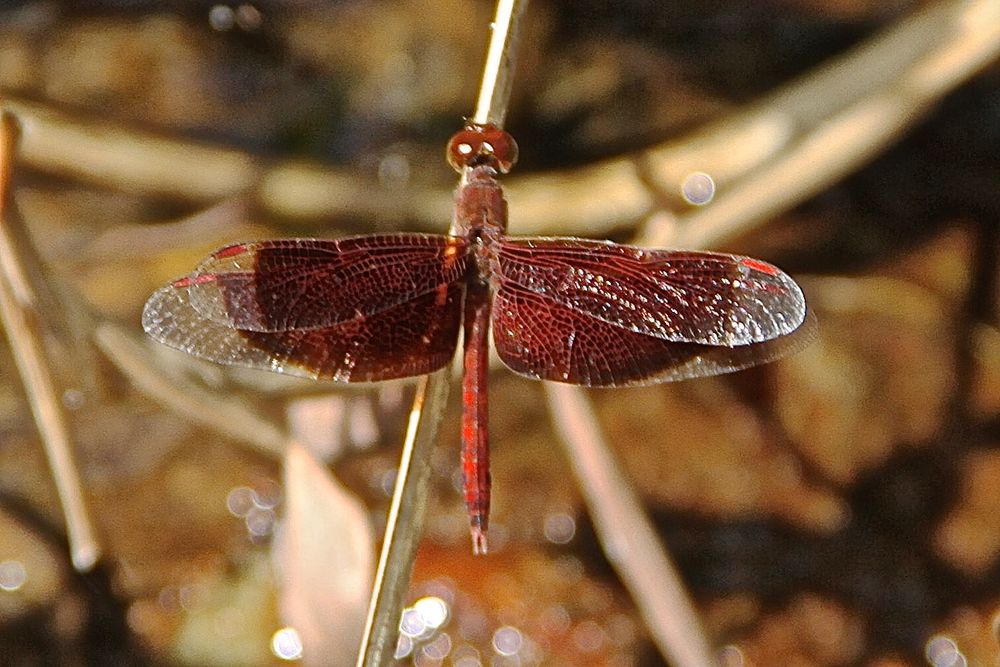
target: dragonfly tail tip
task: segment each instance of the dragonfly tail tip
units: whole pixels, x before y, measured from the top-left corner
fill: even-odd
[[[485,555],[488,551],[487,536],[485,530],[477,526],[471,528],[472,543],[474,555]]]

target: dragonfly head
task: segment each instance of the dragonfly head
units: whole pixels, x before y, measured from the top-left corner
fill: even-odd
[[[500,174],[505,174],[511,169],[518,157],[518,147],[512,136],[504,130],[492,125],[469,124],[450,138],[445,154],[450,165],[460,173],[467,167],[486,165],[492,167]]]

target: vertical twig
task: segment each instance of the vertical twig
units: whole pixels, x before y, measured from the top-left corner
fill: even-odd
[[[408,428],[387,523],[387,527],[374,584],[370,606],[357,663],[358,667],[372,667],[390,664],[393,659],[400,615],[412,572],[413,561],[422,528],[430,470],[430,456],[448,391],[449,374],[447,368],[425,378],[419,386]],[[496,16],[492,26],[487,58],[476,108],[471,120],[477,123],[491,123],[501,126],[506,113],[516,54],[513,50],[527,0],[498,0]]]
[[[527,5],[527,0],[498,0],[495,17],[491,27],[491,35],[476,107],[471,119],[474,123],[481,124],[491,123],[499,127],[503,125],[507,111],[513,79],[522,17]]]
[[[357,663],[358,667],[372,667],[390,664],[394,657],[399,621],[412,572],[412,567],[422,530],[431,470],[431,455],[449,390],[450,374],[447,368],[422,379],[412,409],[388,517],[385,535],[373,585],[372,595]]]
[[[5,113],[0,118],[0,319],[6,332],[45,451],[64,513],[72,563],[79,572],[86,572],[93,568],[100,556],[100,548],[91,525],[83,497],[81,484],[71,451],[70,439],[52,377],[42,346],[42,334],[36,307],[36,301],[24,267],[16,251],[10,226],[14,213],[10,206],[10,188],[18,131],[13,117]]]

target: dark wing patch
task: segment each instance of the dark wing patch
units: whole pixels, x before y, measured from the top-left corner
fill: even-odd
[[[334,240],[318,239],[283,239],[233,245],[212,253],[190,276],[175,282],[175,286],[188,289],[188,302],[205,319],[240,330],[270,332],[325,328],[363,316],[371,316],[429,293],[463,278],[468,261],[466,241],[459,238],[425,234],[399,233],[357,236]]]
[[[269,332],[240,330],[204,317],[190,302],[191,287],[166,286],[155,292],[146,304],[142,321],[145,331],[159,342],[210,361],[320,379],[330,379],[343,382],[367,382],[422,375],[444,367],[453,357],[459,329],[463,283],[455,282],[370,315],[362,315],[329,327]]]

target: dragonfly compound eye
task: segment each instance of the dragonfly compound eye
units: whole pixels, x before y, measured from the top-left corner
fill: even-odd
[[[517,161],[518,155],[518,145],[512,136],[502,129],[491,126],[485,126],[482,131],[484,142],[484,147],[489,147],[489,151],[495,159],[497,168],[500,173],[507,173]]]
[[[481,153],[483,141],[482,133],[477,128],[468,127],[454,134],[447,144],[446,157],[450,165],[457,171],[461,172],[464,167],[470,166],[477,156]]]
[[[518,153],[517,145],[512,136],[503,130],[491,125],[469,125],[454,135],[448,143],[446,154],[449,164],[460,173],[463,168],[485,164],[493,167],[500,173],[507,173],[516,161]]]

